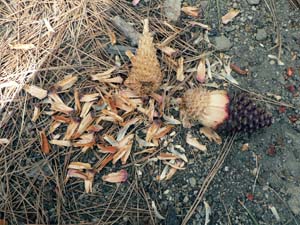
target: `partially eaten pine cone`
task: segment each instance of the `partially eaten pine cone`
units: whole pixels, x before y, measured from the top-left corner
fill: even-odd
[[[203,88],[194,88],[196,89],[191,89],[185,92],[184,96],[182,97],[181,112],[181,118],[183,122],[183,127],[191,127],[191,123],[198,122],[207,127],[211,127],[211,128],[215,129],[227,119],[229,115],[228,110],[229,98],[227,93],[225,90],[221,90],[209,91]]]
[[[251,133],[257,130],[271,125],[273,121],[272,114],[268,112],[259,105],[255,103],[251,96],[245,93],[239,93],[230,100],[226,91],[222,90],[209,91],[203,88],[197,88],[186,91],[182,99],[181,110],[181,116],[184,127],[191,127],[192,122],[197,122],[205,126],[215,129],[220,125],[226,121],[225,128],[232,132],[242,132]]]
[[[157,90],[158,90],[161,84],[163,77],[160,66],[159,62],[156,55],[156,50],[153,44],[153,39],[149,31],[148,20],[144,20],[144,29],[143,34],[139,41],[139,45],[137,51],[136,56],[132,57],[131,62],[132,60],[132,67],[128,77],[125,83],[126,87],[127,86],[138,94],[142,96],[150,95]]]

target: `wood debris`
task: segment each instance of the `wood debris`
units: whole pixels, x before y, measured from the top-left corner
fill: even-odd
[[[40,111],[40,107],[37,105],[34,106],[34,110],[31,120],[33,121],[31,122],[36,122],[39,117],[41,113]]]
[[[76,162],[72,162],[68,167],[68,171],[65,181],[66,184],[68,182],[69,178],[73,177],[83,179],[84,181],[84,188],[86,193],[88,193],[92,192],[92,188],[94,177],[96,173],[96,172],[91,166],[89,163]]]
[[[230,11],[221,18],[223,24],[227,24],[235,18],[240,12],[240,10],[234,9],[230,9]]]
[[[192,6],[185,6],[181,8],[181,12],[182,10],[186,15],[194,17],[199,17],[200,9],[196,7]]]
[[[47,97],[47,91],[41,88],[34,85],[25,85],[24,88],[24,90],[34,97],[35,97],[41,100]]]
[[[191,134],[187,134],[186,139],[187,144],[188,144],[192,146],[201,151],[206,152],[207,150],[206,146],[200,143],[196,138],[192,137],[192,135]]]
[[[205,83],[206,75],[206,69],[205,62],[205,58],[201,58],[198,65],[197,70],[197,74],[196,79],[201,83]]]
[[[135,31],[132,25],[117,16],[111,19],[118,29],[126,35],[133,45],[139,44],[138,49],[127,49],[126,54],[130,59],[129,66],[124,64],[121,56],[117,54],[112,58],[113,66],[108,64],[98,72],[88,74],[87,79],[78,85],[79,76],[71,74],[64,77],[46,90],[34,85],[25,85],[24,90],[34,97],[43,100],[34,106],[32,121],[40,121],[41,114],[49,118],[46,128],[39,132],[42,153],[49,154],[52,149],[65,149],[69,148],[82,154],[97,152],[99,161],[94,165],[82,162],[71,162],[68,167],[66,182],[72,177],[82,179],[86,194],[91,192],[95,174],[102,172],[103,168],[113,165],[117,167],[121,165],[127,166],[129,162],[135,165],[151,162],[160,162],[163,167],[162,171],[154,172],[158,181],[171,179],[177,172],[185,169],[189,160],[182,146],[173,144],[174,139],[178,134],[174,127],[184,125],[184,121],[174,116],[173,112],[167,109],[169,103],[179,111],[179,100],[170,98],[169,93],[177,84],[186,80],[185,72],[196,74],[196,79],[204,86],[218,88],[214,83],[207,83],[207,80],[213,78],[212,74],[216,74],[216,65],[209,56],[204,54],[194,60],[197,64],[192,71],[185,71],[184,64],[192,62],[182,56],[177,57],[179,53],[172,41],[172,37],[168,38],[160,44],[155,44],[149,28],[149,20],[144,20],[143,36]],[[163,56],[172,64],[171,68],[176,74],[170,84],[162,84],[164,76],[156,51],[157,47],[161,51]],[[210,98],[207,110],[203,118],[206,122],[210,119],[206,114],[213,115],[217,103],[225,101],[216,99],[217,94],[226,96],[223,91],[204,91]],[[102,176],[103,181],[113,183],[125,182],[128,178],[127,170],[122,170]],[[193,7],[181,7],[181,2],[172,0],[166,2],[172,6],[175,11],[178,6],[183,12],[193,17],[199,17],[199,8]],[[223,139],[211,128],[204,127],[199,131],[211,141],[221,144]],[[186,137],[187,144],[203,152],[207,151],[206,145],[200,143],[198,139],[189,133]],[[222,56],[218,65],[226,75],[227,80],[231,72],[230,59]],[[107,27],[110,44],[116,45],[118,34]],[[189,22],[190,26],[200,26],[206,32],[210,29],[207,25],[197,22]],[[177,35],[181,30],[165,21],[165,25]],[[215,129],[216,118],[214,116],[208,124]],[[190,86],[194,86],[193,82],[188,81]],[[199,96],[193,100],[199,102]],[[188,113],[185,117],[191,117]],[[178,89],[183,90],[184,86]]]
[[[203,127],[201,128],[200,129],[200,133],[205,135],[209,140],[209,141],[213,141],[217,143],[218,145],[222,144],[222,139],[216,132],[216,131],[211,128],[207,127]]]
[[[9,139],[5,138],[0,138],[0,145],[10,144],[8,143],[10,143]]]
[[[54,86],[56,89],[62,91],[67,90],[73,86],[76,82],[78,80],[78,76],[69,75],[67,76],[62,80],[56,83]]]
[[[11,49],[18,50],[30,50],[36,48],[34,44],[25,44],[19,43],[17,44],[9,44],[9,46]]]
[[[110,173],[106,175],[102,176],[102,180],[107,182],[114,183],[118,183],[125,182],[127,180],[128,176],[128,174],[126,170],[123,169],[117,172]]]
[[[39,132],[40,138],[41,151],[46,154],[49,154],[51,149],[51,148],[46,135],[45,130],[43,130]]]

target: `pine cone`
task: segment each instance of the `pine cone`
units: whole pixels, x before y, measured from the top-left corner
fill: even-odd
[[[250,95],[245,93],[238,93],[231,101],[229,112],[230,116],[229,117],[227,125],[227,129],[234,132],[243,132],[252,133],[257,130],[261,128],[270,126],[273,123],[272,114],[268,112],[259,105],[252,100]]]
[[[203,88],[197,88],[186,91],[182,99],[181,112],[181,119],[182,117],[184,127],[190,127],[188,122],[198,122],[205,126],[215,129],[221,124],[228,118],[228,110],[229,98],[226,91],[222,90],[209,91]]]
[[[138,94],[143,96],[145,95],[149,95],[159,89],[162,81],[163,77],[159,63],[156,54],[156,50],[153,44],[153,39],[150,34],[149,29],[148,20],[145,20],[144,27],[143,36],[139,39],[139,44],[136,55],[132,59],[132,67],[128,77],[126,81],[125,80],[125,85],[132,89]]]

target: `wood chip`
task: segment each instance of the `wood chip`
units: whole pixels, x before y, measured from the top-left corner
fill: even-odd
[[[100,95],[99,93],[93,93],[91,94],[86,94],[80,97],[80,102],[91,102],[95,101],[99,99]]]
[[[8,143],[10,142],[9,139],[5,138],[0,138],[0,145],[10,144]]]
[[[18,44],[8,44],[11,49],[18,50],[30,50],[35,48],[35,45],[33,44],[24,44],[20,43]]]
[[[54,115],[53,114],[52,119],[58,122],[65,123],[70,123],[71,121],[72,120],[68,117],[67,117],[60,115]]]
[[[71,147],[72,145],[70,141],[66,140],[50,140],[50,143],[53,145],[61,146],[66,147]]]
[[[180,57],[178,61],[178,65],[177,70],[176,77],[178,81],[183,81],[185,77],[184,76],[184,66],[183,68],[184,58],[182,57]]]
[[[116,43],[117,42],[115,33],[110,29],[107,29],[107,33],[109,37],[111,45],[115,45]]]
[[[24,88],[24,90],[33,96],[41,100],[45,98],[46,97],[47,97],[48,92],[45,90],[41,88],[34,85],[25,85]]]
[[[67,114],[71,114],[74,110],[74,109],[68,106],[64,103],[58,102],[52,102],[51,105],[51,110],[58,111],[56,112],[61,112]]]
[[[225,24],[227,24],[235,18],[240,12],[239,10],[235,9],[230,9],[230,11],[225,15],[220,19],[222,19],[222,23]]]
[[[81,134],[85,132],[89,126],[93,123],[94,119],[94,117],[93,117],[91,112],[87,114],[88,115],[84,117],[81,121],[77,131],[76,132],[73,136],[72,138],[77,138],[81,136]]]
[[[209,141],[213,141],[217,143],[218,145],[222,144],[222,138],[211,128],[207,127],[203,127],[201,128],[200,129],[200,133],[205,135],[209,140]]]
[[[249,149],[249,143],[246,143],[242,145],[241,150],[244,151],[248,151]]]
[[[188,144],[204,152],[208,151],[207,150],[206,146],[200,143],[199,143],[197,139],[191,136],[191,134],[187,134],[186,139],[187,144]]]
[[[188,23],[189,23],[193,26],[199,26],[204,29],[207,30],[211,30],[210,26],[202,23],[193,21],[189,21]]]
[[[50,152],[50,145],[46,136],[45,131],[46,130],[43,130],[39,132],[40,138],[41,151],[46,154],[49,154]]]
[[[114,183],[118,183],[125,182],[127,180],[128,176],[128,174],[126,170],[123,169],[117,172],[110,173],[106,175],[102,176],[102,180],[107,182]]]
[[[57,93],[56,90],[53,89],[49,92],[48,97],[50,98],[55,102],[59,103],[64,104],[64,103],[60,97]]]
[[[75,89],[74,93],[74,97],[75,101],[74,99],[75,103],[75,110],[77,113],[81,113],[81,108],[80,97],[78,89]],[[83,117],[82,115],[81,117]]]
[[[37,105],[35,105],[34,108],[34,110],[32,118],[31,117],[32,122],[36,122],[39,117],[41,113],[40,111],[40,107]]]
[[[194,17],[199,17],[199,15],[200,9],[196,7],[192,6],[184,6],[186,7],[182,7],[181,10],[182,11],[187,15]]]
[[[205,59],[204,57],[200,59],[197,69],[197,73],[196,78],[200,83],[205,83],[206,75],[206,68],[205,63]]]
[[[160,160],[174,160],[179,158],[181,158],[175,155],[176,154],[169,153],[161,153],[156,157]]]
[[[176,54],[177,56],[178,50],[173,48],[172,48],[168,46],[158,46],[158,47],[162,52],[171,57],[175,56]]]
[[[76,162],[72,162],[68,165],[68,169],[74,169],[81,170],[88,169],[92,169],[92,167],[90,163]]]
[[[54,85],[55,88],[62,91],[67,90],[73,86],[77,81],[78,80],[78,76],[69,75],[67,76],[62,80],[58,82]]]
[[[52,134],[62,123],[58,121],[56,121],[54,120],[50,125],[49,130],[49,134]]]
[[[117,67],[113,67],[103,72],[93,75],[91,75],[91,79],[94,80],[100,80],[104,78],[110,78],[111,74],[117,69]]]
[[[90,112],[91,108],[94,103],[92,102],[85,102],[82,107],[81,113],[80,116],[82,118],[86,117],[89,112]]]
[[[80,121],[76,119],[72,119],[68,126],[63,139],[66,140],[70,140],[76,131],[80,123]]]

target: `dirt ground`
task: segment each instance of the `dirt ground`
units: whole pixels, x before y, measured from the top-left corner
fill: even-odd
[[[210,206],[211,212],[208,224],[219,225],[246,225],[251,224],[272,225],[300,225],[300,219],[300,46],[300,10],[292,9],[287,0],[268,1],[262,0],[257,4],[252,4],[250,0],[210,0],[205,8],[203,23],[212,27],[208,37],[219,49],[217,53],[222,52],[230,56],[233,63],[249,70],[248,75],[239,75],[233,71],[232,76],[237,80],[241,88],[293,106],[280,106],[268,101],[262,103],[273,114],[274,124],[251,135],[240,134],[236,136],[229,154],[208,189],[188,224],[204,224],[206,213],[204,201]],[[57,189],[57,183],[63,183],[63,177],[58,175],[64,173],[61,164],[66,168],[65,161],[73,156],[64,152],[47,158],[35,152],[28,153],[26,159],[16,162],[12,159],[0,181],[0,218],[8,218],[8,224],[38,223],[71,224],[160,224],[173,225],[180,224],[193,203],[204,180],[218,156],[221,146],[205,140],[208,150],[205,154],[195,150],[185,143],[185,137],[188,131],[204,141],[206,137],[199,135],[200,124],[190,129],[176,127],[176,134],[173,138],[173,144],[184,146],[189,161],[185,170],[177,171],[172,180],[159,182],[155,180],[163,165],[152,162],[135,167],[127,166],[133,176],[125,183],[119,185],[103,183],[100,176],[95,178],[92,194],[85,194],[81,181],[67,184],[64,190]],[[22,124],[23,134],[19,134],[25,141],[21,142],[15,140],[14,146],[23,145],[26,150],[37,146],[36,142],[31,143],[29,137],[36,135],[36,127],[30,123]],[[232,8],[240,9],[240,14],[226,26],[219,22],[220,15],[224,15]],[[92,163],[97,162],[98,158],[90,153],[78,158]],[[155,216],[151,206],[152,200],[156,203],[159,213],[165,218],[160,220]],[[130,6],[139,13],[150,2],[142,0],[137,7]],[[15,163],[25,168],[20,174],[9,169]],[[219,131],[224,142],[231,134],[224,129]],[[4,129],[10,129],[18,119],[22,120],[27,116],[21,113],[21,118],[14,118],[12,124],[8,124]],[[201,1],[185,1],[187,5],[199,6]],[[104,170],[108,172],[122,166],[114,165]],[[294,73],[290,76],[286,75],[288,68],[292,68]],[[239,88],[229,85],[229,90],[233,92]],[[241,151],[243,144],[248,144],[249,149]],[[276,59],[280,53],[281,66]],[[14,186],[14,190],[7,191],[8,186]],[[9,150],[15,151],[18,156],[17,148]],[[30,105],[36,101],[30,100]],[[6,179],[11,176],[11,180]]]

